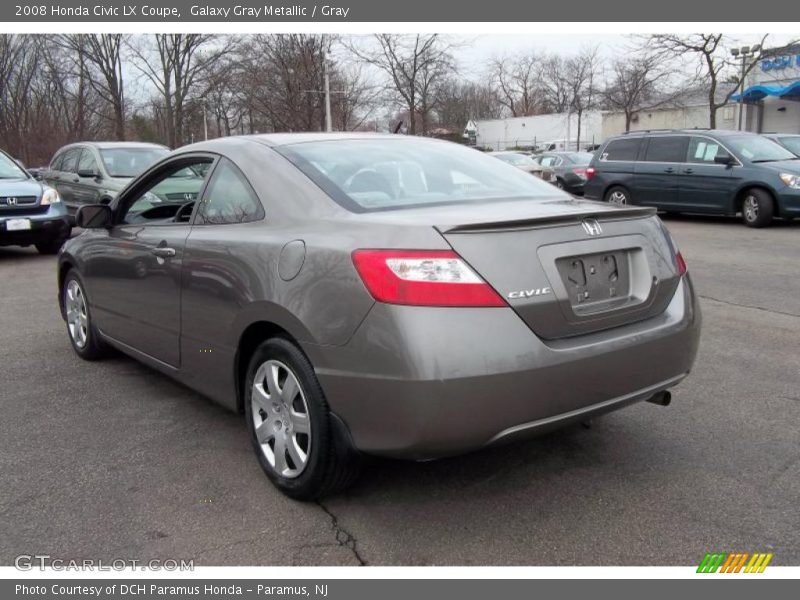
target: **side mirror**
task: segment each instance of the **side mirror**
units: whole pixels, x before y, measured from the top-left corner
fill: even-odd
[[[100,178],[100,174],[92,169],[80,169],[77,173],[78,176],[82,178]]]
[[[75,222],[78,227],[88,229],[92,229],[107,228],[111,226],[113,218],[113,214],[111,208],[105,204],[93,204],[80,207],[76,213]]]
[[[726,154],[717,154],[714,159],[715,163],[724,165],[729,166],[735,164],[735,158],[729,154],[725,153]]]

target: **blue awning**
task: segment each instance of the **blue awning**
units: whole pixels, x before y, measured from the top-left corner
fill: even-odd
[[[751,86],[745,89],[743,93],[733,95],[730,99],[736,102],[741,102],[750,103],[759,101],[768,96],[773,96],[786,99],[796,99],[800,100],[800,79],[790,84],[783,86],[776,84],[760,84]]]

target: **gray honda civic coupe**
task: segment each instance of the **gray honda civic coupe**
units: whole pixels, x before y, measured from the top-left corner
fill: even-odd
[[[81,206],[76,221],[85,231],[65,244],[58,257],[58,298],[71,344],[79,357],[93,361],[115,348],[244,415],[257,458],[270,480],[291,498],[310,499],[334,493],[354,481],[364,455],[424,460],[464,453],[580,421],[644,400],[666,406],[672,388],[691,371],[698,347],[701,318],[691,279],[673,239],[651,208],[617,206],[574,198],[504,162],[458,144],[401,135],[308,133],[230,137],[189,145],[173,152],[131,182],[112,203]],[[167,194],[175,175],[188,170],[197,189]],[[150,203],[155,190],[168,201]]]

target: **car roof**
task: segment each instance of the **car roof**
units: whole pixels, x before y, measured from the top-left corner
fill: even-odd
[[[87,146],[99,149],[130,148],[157,148],[168,149],[166,146],[159,144],[144,142],[109,141],[108,141],[83,141],[79,142],[76,142],[63,146],[60,150],[81,146]]]
[[[682,135],[705,135],[722,138],[740,136],[760,136],[761,134],[746,131],[715,129],[693,128],[688,128],[684,129],[668,129],[638,130],[632,131],[615,136],[609,139],[615,139],[631,137],[657,136]]]
[[[176,149],[176,152],[184,153],[189,152],[216,152],[225,148],[240,147],[247,144],[257,144],[269,147],[279,147],[305,143],[356,140],[414,140],[415,142],[435,144],[453,144],[450,142],[434,138],[411,136],[399,134],[360,132],[304,132],[297,133],[252,134],[248,135],[228,136],[201,141]]]

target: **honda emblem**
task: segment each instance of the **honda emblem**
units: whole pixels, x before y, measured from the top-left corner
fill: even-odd
[[[594,219],[587,219],[582,221],[582,225],[585,232],[590,236],[597,236],[602,234],[602,229],[599,223]]]

